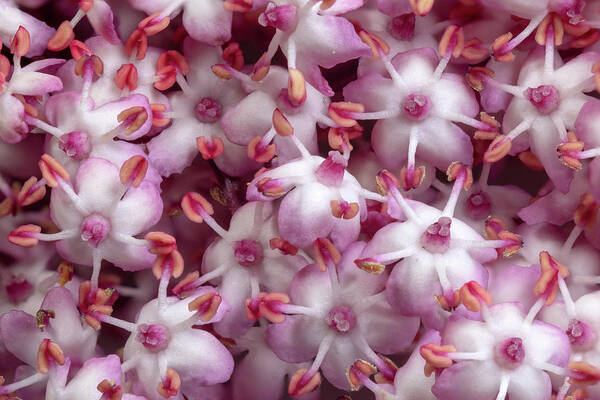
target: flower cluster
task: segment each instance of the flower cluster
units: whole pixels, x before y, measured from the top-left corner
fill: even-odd
[[[600,400],[600,0],[0,0],[0,400],[319,400]]]

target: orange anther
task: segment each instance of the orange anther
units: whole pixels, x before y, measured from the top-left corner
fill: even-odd
[[[138,83],[138,73],[137,69],[134,64],[124,64],[120,67],[115,76],[114,81],[117,87],[122,90],[126,87],[131,91],[136,90]]]
[[[515,58],[514,52],[507,50],[508,44],[513,37],[512,33],[509,32],[502,35],[495,39],[492,45],[492,49],[493,55],[496,60],[500,62],[512,62]]]
[[[285,321],[285,315],[280,309],[281,304],[289,304],[290,300],[289,296],[284,293],[272,292],[274,293],[260,293],[257,299],[246,299],[246,315],[249,320],[257,320],[262,317],[263,317],[273,323],[281,323]]]
[[[460,55],[471,63],[477,63],[482,61],[486,59],[489,55],[489,49],[483,45],[481,40],[477,38],[469,39],[464,45],[464,49]]]
[[[346,377],[350,385],[351,391],[356,391],[360,389],[362,384],[362,379],[367,378],[377,373],[377,369],[375,365],[371,363],[364,360],[356,360],[351,366],[347,368],[346,373]]]
[[[173,287],[172,292],[181,297],[186,297],[189,291],[193,290],[198,286],[193,284],[197,281],[201,274],[197,271],[193,271],[195,272],[188,273],[185,278],[180,281]]]
[[[31,40],[30,35],[27,29],[20,25],[16,32],[11,41],[10,49],[11,53],[18,57],[22,57],[26,55],[30,48]]]
[[[130,58],[135,49],[136,52],[136,59],[140,60],[144,59],[148,48],[148,39],[146,34],[142,30],[138,29],[131,34],[125,43],[125,48],[127,53]]]
[[[199,317],[202,322],[208,322],[215,316],[222,301],[221,296],[217,292],[213,291],[214,292],[206,293],[198,297],[188,304],[188,311],[196,311]]]
[[[466,81],[474,90],[479,91],[483,90],[485,83],[486,79],[493,78],[495,74],[493,70],[485,67],[472,67],[466,75]]]
[[[538,26],[535,36],[535,40],[539,45],[544,46],[548,37],[549,32],[553,34],[553,40],[555,46],[559,46],[562,44],[564,35],[564,29],[562,21],[559,15],[552,13],[547,15],[544,19]]]
[[[8,234],[8,241],[16,245],[23,247],[33,247],[37,245],[39,241],[36,234],[41,232],[41,227],[37,225],[29,224],[25,225],[21,225]]]
[[[313,243],[314,256],[315,260],[321,271],[326,271],[328,267],[328,263],[330,262],[336,265],[341,261],[341,254],[329,239],[325,238],[317,238]]]
[[[222,64],[216,64],[211,66],[211,69],[214,75],[220,78],[220,79],[227,80],[231,79],[232,75],[229,69],[229,66]]]
[[[292,104],[296,106],[303,104],[306,99],[306,83],[302,72],[295,68],[291,68],[287,71],[289,72],[288,85],[288,96]]]
[[[382,53],[385,55],[389,54],[390,48],[388,44],[381,38],[375,34],[369,32],[365,30],[359,30],[358,34],[361,40],[370,47],[372,54],[372,58],[379,58]]]
[[[182,256],[176,249],[167,254],[158,254],[154,264],[152,268],[152,271],[157,280],[162,278],[163,272],[168,271],[172,277],[176,278],[180,277],[183,272],[184,266],[184,261]]]
[[[223,49],[222,56],[223,60],[232,67],[236,70],[241,71],[245,64],[244,57],[242,52],[237,42],[231,42]]]
[[[345,148],[351,151],[353,147],[349,140],[358,138],[362,136],[364,129],[361,125],[357,124],[349,128],[337,127],[333,127],[329,129],[328,134],[328,143],[331,148],[338,151],[342,153],[345,151]]]
[[[53,361],[60,365],[64,365],[65,361],[64,354],[60,347],[49,339],[45,338],[39,346],[37,356],[37,367],[39,372],[43,374],[47,374],[49,370],[50,364]]]
[[[38,179],[35,177],[30,177],[23,185],[18,193],[16,198],[17,202],[20,207],[24,207],[32,204],[40,200],[44,197],[46,193],[46,189],[45,185],[38,183]]]
[[[492,297],[488,291],[475,281],[470,281],[462,286],[459,291],[459,296],[462,303],[467,309],[473,312],[479,312],[481,309],[481,304],[484,303],[488,306],[491,306],[493,302]]]
[[[354,202],[352,203],[347,203],[346,201],[342,201],[332,200],[330,204],[332,215],[337,218],[350,219],[354,218],[358,214],[359,208],[359,204]]]
[[[198,193],[194,192],[188,192],[182,199],[181,203],[181,207],[183,211],[187,218],[193,222],[198,223],[203,223],[203,215],[211,215],[215,212],[210,202],[207,201],[203,196]]]
[[[224,150],[224,144],[222,139],[218,137],[210,139],[203,136],[196,138],[197,148],[202,156],[205,160],[218,158],[223,152]]]
[[[364,106],[358,103],[344,102],[333,102],[329,104],[328,113],[329,115],[339,126],[348,128],[352,127],[357,124],[354,113],[360,113],[364,112]]]
[[[379,262],[374,258],[366,258],[356,259],[354,262],[358,268],[364,271],[369,273],[378,275],[382,273],[385,269],[385,265]]]
[[[59,275],[59,280],[58,282],[60,286],[64,286],[66,283],[70,282],[74,274],[74,269],[72,265],[69,263],[64,261],[62,262],[61,262],[57,268],[57,271]]]
[[[288,387],[288,394],[295,396],[300,396],[304,394],[309,393],[313,391],[320,386],[321,382],[321,376],[319,372],[315,372],[314,374],[310,375],[307,374],[308,370],[306,368],[302,368],[297,370],[291,378]]]
[[[419,351],[421,355],[426,361],[427,365],[435,369],[442,369],[447,368],[451,366],[453,361],[449,356],[449,353],[456,352],[456,348],[452,345],[441,345],[430,343],[421,346]]]
[[[600,368],[594,366],[586,362],[582,361],[572,361],[568,363],[570,381],[572,384],[583,385],[594,385],[600,382]]]
[[[534,294],[537,296],[545,296],[546,300],[545,305],[551,305],[554,301],[558,291],[558,282],[559,278],[563,279],[567,277],[569,273],[567,268],[554,259],[546,250],[539,253],[539,258],[542,272],[534,287]]]
[[[145,124],[148,119],[148,113],[144,107],[140,106],[134,106],[120,112],[117,117],[118,122],[122,123],[123,125],[127,127],[123,134],[129,135],[135,132],[141,128]]]
[[[251,75],[251,79],[258,82],[265,78],[268,73],[270,69],[270,60],[267,59],[267,55],[265,52],[261,57],[255,64],[253,68],[253,71]]]
[[[480,140],[492,140],[496,138],[498,134],[498,131],[500,127],[500,123],[492,116],[484,112],[480,112],[480,119],[486,126],[483,128],[477,130],[474,134],[474,138]]]
[[[485,162],[491,163],[499,161],[507,155],[511,149],[512,145],[511,139],[504,135],[498,135],[490,144],[488,148],[485,152],[483,157]]]
[[[71,25],[69,21],[63,21],[59,27],[56,32],[48,42],[47,45],[48,50],[58,52],[56,51],[61,51],[67,48],[75,36]]]
[[[457,58],[462,54],[464,47],[464,33],[463,29],[455,25],[449,25],[445,30],[438,47],[439,54],[443,57],[446,57],[449,52],[451,52],[451,56]]]
[[[154,254],[168,254],[173,251],[177,249],[176,239],[172,236],[163,232],[158,231],[154,232],[150,232],[145,235],[145,240],[150,241],[150,247],[149,251]]]
[[[189,64],[187,62],[185,58],[182,54],[175,50],[168,50],[160,55],[157,61],[157,70],[161,70],[165,67],[172,65],[184,76],[188,74],[190,70]]]
[[[170,19],[168,16],[160,17],[160,12],[156,12],[139,22],[138,29],[143,31],[147,36],[151,36],[156,34],[162,31],[167,28],[170,23]]]
[[[288,189],[284,187],[280,184],[280,180],[268,178],[264,178],[259,180],[256,184],[258,191],[262,194],[267,197],[276,198],[281,196],[287,193]]]
[[[414,12],[416,14],[420,16],[424,16],[428,14],[431,10],[433,6],[435,0],[409,0],[409,1]]]
[[[161,381],[157,387],[157,391],[159,395],[167,399],[177,395],[181,386],[181,380],[179,374],[175,370],[171,368],[167,368],[166,375]]]
[[[268,162],[275,156],[276,150],[276,144],[270,144],[264,145],[262,142],[262,137],[258,136],[253,137],[248,144],[247,150],[247,154],[249,158],[259,163],[264,163]]]
[[[575,170],[579,170],[582,168],[582,164],[577,154],[584,150],[584,143],[578,140],[574,132],[568,132],[568,141],[557,146],[557,151],[560,161],[566,166],[570,168]]]
[[[463,165],[462,163],[458,162],[453,162],[447,169],[446,173],[448,181],[453,181],[458,178],[461,174],[465,174],[465,180],[463,184],[463,190],[469,190],[473,182],[472,169]]]
[[[97,385],[97,390],[102,393],[102,400],[122,400],[122,389],[120,385],[116,385],[116,383],[105,379]]]
[[[176,83],[177,75],[177,68],[171,64],[157,70],[155,76],[156,81],[154,83],[154,87],[158,90],[166,90],[172,87]]]
[[[103,75],[103,62],[98,56],[94,55],[89,56],[87,55],[82,55],[76,62],[74,70],[76,75],[83,77],[87,69],[87,68],[91,68],[94,76],[99,77]]]
[[[283,239],[279,238],[272,238],[269,242],[270,247],[272,250],[277,249],[282,253],[286,255],[296,255],[298,251],[298,248],[287,241]]]
[[[294,129],[285,116],[277,107],[273,112],[272,117],[272,123],[274,128],[278,135],[283,136],[290,136],[294,133]]]
[[[148,168],[148,160],[144,156],[140,155],[135,155],[130,158],[124,162],[120,170],[120,180],[123,185],[137,187],[141,184],[147,172]]]
[[[93,51],[84,43],[78,40],[72,40],[70,44],[69,45],[70,52],[74,60],[78,60],[81,56],[86,55],[90,56],[93,55]]]
[[[426,170],[424,166],[421,166],[415,169],[411,169],[409,174],[409,169],[402,167],[399,178],[399,182],[402,188],[407,191],[418,188],[424,180],[426,174]]]
[[[376,176],[376,184],[378,192],[383,196],[388,195],[391,190],[398,187],[400,183],[398,179],[396,178],[394,174],[387,170],[381,170]]]
[[[502,257],[510,257],[520,250],[522,248],[523,244],[522,238],[518,235],[512,232],[505,230],[498,233],[498,239],[503,240],[507,242],[507,244],[498,250],[501,251]]]
[[[172,119],[165,117],[163,113],[167,111],[167,107],[163,104],[159,103],[151,103],[152,119],[152,126],[160,128],[167,126]]]

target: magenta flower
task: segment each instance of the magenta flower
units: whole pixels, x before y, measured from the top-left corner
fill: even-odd
[[[232,217],[229,230],[225,231],[210,215],[212,206],[202,205],[203,200],[197,193],[188,193],[182,201],[182,207],[188,218],[195,222],[205,221],[220,236],[206,250],[202,263],[202,275],[192,274],[176,288],[176,292],[185,295],[189,291],[207,282],[213,282],[218,285],[220,294],[231,307],[231,311],[220,321],[215,323],[214,328],[220,334],[227,337],[235,338],[241,335],[250,328],[253,322],[246,318],[246,298],[257,299],[261,291],[286,292],[295,273],[307,264],[303,256],[297,255],[298,249],[279,238],[277,227],[277,211],[272,203],[250,202],[239,208]]]
[[[418,318],[401,316],[395,313],[387,303],[383,291],[387,276],[369,274],[357,268],[353,262],[365,246],[365,242],[358,242],[348,247],[340,261],[335,266],[333,257],[326,259],[326,270],[315,264],[308,265],[295,275],[290,291],[290,304],[273,305],[275,312],[286,314],[284,322],[269,325],[267,329],[267,341],[275,353],[284,361],[296,363],[314,360],[309,369],[300,369],[296,374],[299,379],[296,388],[291,382],[288,390],[290,394],[299,394],[311,387],[320,367],[326,379],[336,387],[350,389],[346,376],[346,370],[355,360],[364,359],[376,365],[387,380],[393,381],[396,367],[383,356],[376,353],[387,354],[396,353],[407,348],[417,332],[419,323]]]
[[[451,317],[442,334],[442,344],[447,348],[442,351],[447,358],[456,362],[441,372],[432,388],[437,398],[442,400],[492,398],[503,399],[508,395],[512,398],[548,399],[552,393],[549,372],[563,374],[570,357],[569,339],[565,333],[555,326],[534,320],[535,308],[526,315],[517,303],[501,303],[488,308],[482,308],[482,321],[475,321],[459,317]],[[421,347],[421,355],[427,349],[426,345]]]
[[[362,56],[371,55],[368,47],[362,42],[349,21],[339,15],[362,6],[362,0],[341,0],[330,4],[322,1],[308,0],[279,0],[275,2],[271,1],[259,19],[261,25],[276,28],[276,32],[271,41],[267,51],[255,66],[255,73],[261,74],[260,70],[269,65],[278,48],[286,55],[289,71],[300,71],[300,78],[295,74],[294,78],[301,81],[305,80],[326,96],[332,96],[334,93],[318,67],[331,68],[337,64]]]

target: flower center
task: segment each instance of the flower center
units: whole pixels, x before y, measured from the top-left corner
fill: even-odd
[[[337,151],[330,151],[327,159],[324,160],[319,166],[315,173],[317,180],[324,185],[338,187],[342,184],[344,174],[347,163],[346,159]]]
[[[398,40],[409,40],[413,38],[415,31],[415,26],[416,18],[414,13],[409,13],[401,15],[395,17],[388,23],[387,28],[388,31],[391,36]]]
[[[201,122],[206,123],[213,123],[217,121],[221,116],[222,110],[220,104],[214,99],[209,97],[205,97],[200,100],[195,107],[195,111],[197,119]]]
[[[81,228],[81,239],[89,244],[95,248],[99,246],[106,238],[110,230],[110,225],[109,221],[105,218],[99,215],[90,215],[84,219]]]
[[[421,243],[424,249],[432,253],[444,253],[449,249],[450,243],[450,234],[451,218],[447,217],[440,217],[438,221],[430,225],[423,234],[421,238]]]
[[[250,239],[245,239],[234,243],[234,255],[236,259],[239,264],[247,267],[252,266],[262,261],[263,257],[263,250],[261,244],[254,240]]]
[[[331,310],[326,318],[326,321],[329,327],[340,333],[344,334],[349,332],[355,327],[356,323],[356,318],[354,314],[351,309],[345,306],[338,306]]]
[[[33,286],[27,280],[24,275],[21,274],[17,275],[12,275],[9,281],[6,285],[6,291],[10,302],[15,305],[20,303],[28,299],[31,294],[33,290]]]
[[[498,364],[506,368],[512,369],[518,367],[522,362],[525,356],[525,351],[522,339],[518,337],[512,337],[501,342],[496,345],[495,354],[495,359]]]
[[[575,319],[570,320],[567,328],[566,333],[572,346],[573,350],[578,351],[586,351],[591,349],[594,345],[596,341],[596,333],[594,329],[584,322]]]
[[[162,324],[156,323],[154,324],[142,324],[138,326],[136,338],[145,348],[154,353],[159,352],[167,348],[170,341],[170,331]]]
[[[537,109],[540,114],[547,115],[552,113],[558,108],[560,100],[558,91],[554,85],[543,85],[536,88],[529,88],[525,91],[525,95],[532,105]]]
[[[270,2],[261,17],[259,17],[259,21],[262,25],[276,28],[285,31],[295,28],[296,23],[297,9],[294,5],[287,5],[277,6],[272,2]]]
[[[406,117],[410,119],[415,121],[419,121],[424,119],[428,116],[431,106],[430,100],[427,96],[420,94],[411,94],[405,98],[402,104],[402,108]]]
[[[65,152],[68,156],[76,160],[81,160],[86,159],[89,155],[91,151],[91,144],[89,136],[87,133],[80,131],[74,131],[63,135],[60,137],[58,145],[61,150]]]
[[[466,203],[466,209],[468,214],[472,219],[477,220],[481,220],[485,218],[490,215],[491,209],[491,201],[488,195],[484,192],[480,191],[481,192],[474,193],[469,196]]]

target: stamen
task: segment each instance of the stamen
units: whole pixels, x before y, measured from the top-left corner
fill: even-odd
[[[475,281],[470,281],[462,286],[459,291],[460,300],[465,307],[469,310],[473,312],[477,312],[481,311],[483,304],[488,307],[492,305],[493,302],[492,297],[488,291]]]
[[[366,383],[366,381],[372,382],[367,378],[369,377],[377,372],[377,369],[375,365],[367,361],[363,360],[358,360],[348,368],[346,372],[346,376],[349,383],[352,391],[357,391],[360,389],[361,385]]]
[[[120,170],[120,180],[123,185],[128,186],[139,187],[146,175],[148,168],[148,160],[144,156],[140,155],[135,155],[130,158],[124,162]]]
[[[137,90],[138,82],[138,72],[136,66],[130,63],[128,64],[124,64],[120,67],[115,76],[114,81],[116,85],[120,90],[124,90],[126,86],[131,91]]]
[[[308,370],[306,368],[302,368],[297,370],[291,378],[288,387],[288,394],[295,396],[300,396],[313,391],[320,386],[321,382],[321,376],[318,372],[311,375],[307,374]]]
[[[47,374],[52,363],[56,362],[56,363],[60,365],[64,365],[65,361],[64,353],[60,347],[49,339],[45,338],[40,345],[38,349],[37,358],[37,365],[38,371],[42,374]]]
[[[319,267],[322,272],[325,272],[328,268],[330,264],[336,266],[341,260],[341,254],[329,239],[325,238],[317,238],[313,244],[314,255],[315,261]]]
[[[43,180],[38,182],[37,177],[30,177],[23,185],[19,191],[16,197],[17,203],[20,207],[24,207],[35,203],[40,200],[45,196],[46,192],[45,181]]]
[[[117,385],[113,382],[106,379],[102,380],[97,386],[97,390],[103,394],[101,400],[118,400],[122,399],[122,395],[123,395],[121,386]]]
[[[215,316],[222,301],[221,296],[215,291],[208,293],[204,294],[198,297],[188,304],[188,311],[196,311],[200,321],[204,322],[208,322]]]
[[[48,50],[55,52],[61,51],[67,48],[75,36],[73,29],[69,21],[63,21],[60,25],[56,32],[48,42],[47,46]]]
[[[572,384],[585,385],[594,385],[600,381],[600,369],[586,362],[580,361],[571,361],[568,365],[570,381]]]
[[[57,161],[54,158],[47,154],[43,154],[38,164],[43,177],[47,185],[51,187],[55,187],[59,185],[59,180],[70,181],[70,176],[66,169]]]
[[[181,380],[179,374],[175,370],[171,368],[167,368],[166,372],[166,376],[162,379],[157,388],[157,392],[166,399],[177,395],[181,386]]]
[[[196,139],[196,143],[198,150],[201,154],[204,160],[206,160],[218,158],[223,153],[224,149],[224,144],[221,138],[218,137],[214,138],[206,138],[205,136],[201,136]]]

